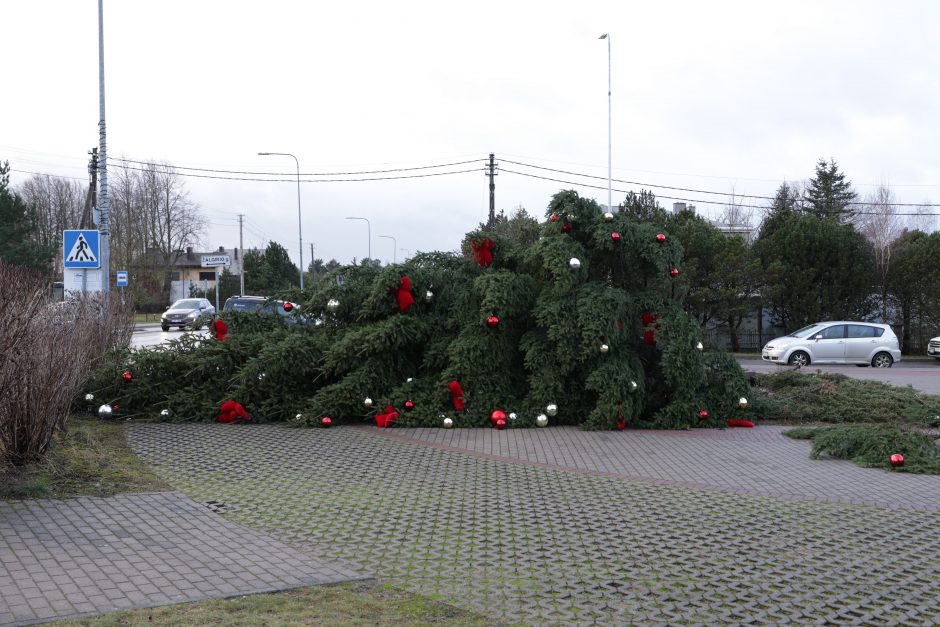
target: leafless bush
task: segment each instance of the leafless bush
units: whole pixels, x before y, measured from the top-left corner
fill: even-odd
[[[53,436],[63,425],[72,403],[96,367],[117,347],[127,346],[132,328],[131,308],[115,297],[83,296],[60,303],[52,302],[44,278],[29,273],[20,268],[0,264],[0,400],[0,454],[5,462],[20,465],[38,460],[46,451]]]

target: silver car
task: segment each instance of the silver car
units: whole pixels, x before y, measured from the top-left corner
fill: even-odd
[[[848,363],[865,366],[888,368],[902,359],[897,336],[888,324],[846,321],[832,321],[813,324],[787,335],[768,342],[762,349],[762,359],[769,362],[801,366],[816,364]]]
[[[176,301],[161,317],[161,327],[163,331],[167,331],[174,326],[181,328],[189,327],[194,328],[199,324],[211,319],[215,314],[215,309],[208,299],[202,298],[189,298]]]

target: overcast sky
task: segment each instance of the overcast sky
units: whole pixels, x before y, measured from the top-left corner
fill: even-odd
[[[261,151],[294,153],[304,174],[413,168],[473,160],[470,164],[350,178],[473,170],[459,174],[385,181],[303,183],[301,199],[305,266],[313,243],[318,257],[347,261],[367,255],[366,222],[345,220],[355,215],[371,220],[372,256],[391,262],[395,237],[398,259],[420,250],[456,250],[464,233],[486,219],[489,200],[483,162],[492,151],[501,167],[496,182],[496,210],[522,206],[541,219],[552,193],[569,187],[606,205],[608,145],[608,42],[597,37],[609,31],[612,75],[612,177],[639,184],[614,183],[615,190],[652,188],[668,208],[675,197],[693,199],[701,212],[717,215],[726,193],[772,195],[780,181],[809,179],[818,158],[834,158],[863,196],[882,182],[891,185],[899,202],[940,202],[940,49],[934,29],[940,22],[940,3],[929,1],[612,2],[327,2],[210,0],[104,1],[108,157],[172,162],[183,173],[213,174],[184,168],[282,173],[295,181],[292,158],[256,156]],[[0,56],[3,60],[0,160],[10,160],[15,184],[36,172],[86,179],[87,150],[98,145],[98,14],[95,0],[33,0],[3,3]],[[246,214],[245,245],[262,247],[270,238],[286,246],[297,261],[297,183],[185,178],[188,191],[211,222],[204,247],[238,246],[237,213]],[[507,161],[591,175],[594,180],[511,164]],[[602,189],[530,178],[518,172],[595,185]],[[654,184],[720,193],[675,192]]]

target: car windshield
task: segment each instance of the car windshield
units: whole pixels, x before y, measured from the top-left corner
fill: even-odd
[[[240,311],[245,312],[258,310],[264,303],[264,301],[256,300],[233,300],[227,302],[224,311]]]
[[[796,331],[788,335],[788,337],[806,338],[810,336],[814,330],[820,329],[820,325],[814,324],[815,325],[810,325]]]
[[[175,302],[171,307],[171,309],[197,309],[201,307],[202,301],[198,299],[183,299]]]

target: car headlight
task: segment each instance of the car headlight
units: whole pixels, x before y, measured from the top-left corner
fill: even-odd
[[[198,312],[194,312],[196,311],[192,312],[187,315],[187,319],[190,319],[195,320],[198,316]]]

